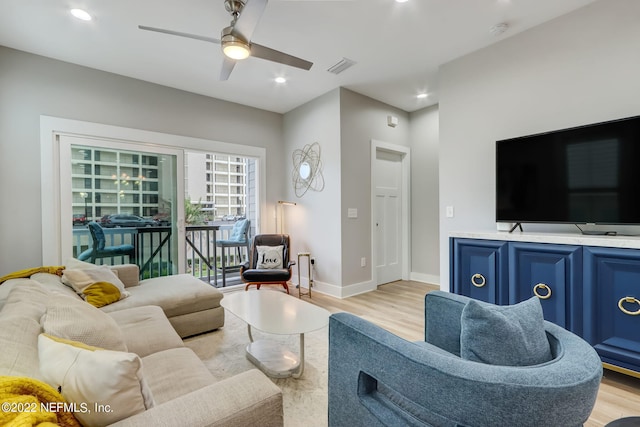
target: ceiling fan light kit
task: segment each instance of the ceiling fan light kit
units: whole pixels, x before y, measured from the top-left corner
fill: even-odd
[[[231,33],[234,27],[230,26],[223,29],[221,36],[221,44],[223,53],[229,58],[235,60],[239,60],[246,59],[250,54],[250,46],[247,42]]]

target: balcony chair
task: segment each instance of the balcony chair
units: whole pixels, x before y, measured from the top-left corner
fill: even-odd
[[[464,426],[483,427],[506,426],[533,427],[577,427],[586,422],[594,406],[602,374],[601,361],[594,349],[580,337],[554,324],[543,320],[541,306],[538,316],[517,312],[513,325],[535,317],[533,334],[522,333],[520,337],[536,336],[535,345],[512,346],[513,341],[533,343],[526,338],[521,340],[505,340],[506,328],[496,332],[495,323],[487,322],[480,316],[468,316],[469,312],[497,312],[517,306],[496,306],[486,303],[470,303],[470,298],[435,290],[425,296],[425,341],[409,342],[363,319],[348,313],[332,314],[329,324],[328,420],[330,426]],[[476,355],[489,353],[494,357],[529,356],[544,347],[544,357],[533,363],[496,363],[495,359],[476,359]],[[468,354],[469,346],[484,347],[485,353]],[[537,300],[526,300],[527,304],[540,304]],[[479,327],[486,328],[482,334],[473,329]]]
[[[238,259],[242,261],[241,248],[246,247],[247,259],[249,256],[249,246],[250,244],[248,236],[250,225],[250,221],[247,219],[242,219],[235,222],[231,231],[228,239],[218,240],[215,241],[216,246],[221,248],[222,274],[223,282],[223,286],[226,286],[226,273],[228,269],[234,269],[239,268],[241,264],[228,266],[226,253],[229,252],[224,250],[236,247]]]
[[[114,246],[106,246],[106,240],[104,232],[101,226],[96,222],[90,222],[88,226],[92,239],[93,243],[92,247],[82,252],[78,257],[78,259],[83,261],[90,260],[91,263],[95,263],[98,258],[109,258],[117,256],[128,256],[130,262],[134,262],[135,254],[135,249],[133,245],[129,244],[125,244]]]
[[[259,291],[261,285],[282,285],[288,294],[289,292],[288,282],[291,278],[292,272],[291,266],[295,265],[295,261],[290,261],[289,256],[290,239],[288,235],[284,234],[266,234],[262,235],[256,235],[253,240],[250,257],[248,261],[241,266],[240,273],[242,280],[245,284],[245,290],[248,290],[250,286],[255,285]]]

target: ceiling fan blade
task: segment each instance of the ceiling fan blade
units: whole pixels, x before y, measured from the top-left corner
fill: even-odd
[[[251,56],[275,62],[287,65],[306,70],[308,70],[312,67],[313,63],[291,55],[257,44],[251,43],[250,47],[251,49]]]
[[[228,80],[229,77],[236,63],[237,62],[224,56],[222,67],[220,74],[219,80],[224,81]]]
[[[219,39],[187,33],[170,30],[160,28],[138,25],[138,28],[142,30],[157,32],[172,35],[188,38],[219,44],[222,42]]]
[[[246,3],[242,9],[239,17],[233,27],[233,33],[240,36],[247,41],[251,40],[254,31],[263,13],[268,2],[268,0],[246,0]]]

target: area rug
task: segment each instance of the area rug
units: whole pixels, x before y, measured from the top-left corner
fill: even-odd
[[[314,426],[323,427],[328,425],[327,416],[328,326],[320,330],[305,334],[305,363],[304,372],[301,378],[270,379],[283,391],[284,423],[285,427]],[[225,312],[225,327],[213,332],[186,339],[184,344],[194,351],[217,380],[221,380],[256,367],[245,357],[245,348],[249,341],[246,324],[231,313]],[[284,345],[295,354],[299,354],[299,336],[282,336],[267,334],[252,330],[254,340],[265,338],[276,340]]]

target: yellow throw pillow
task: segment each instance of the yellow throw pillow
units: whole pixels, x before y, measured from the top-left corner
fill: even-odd
[[[103,281],[99,281],[83,289],[83,298],[90,304],[96,307],[101,307],[110,304],[119,300],[121,295],[120,291],[114,284]]]
[[[67,401],[78,405],[78,410],[74,415],[84,425],[108,425],[142,412],[154,406],[152,394],[144,378],[142,361],[136,354],[102,349],[41,333],[38,338],[38,350],[41,373],[45,382],[58,390]]]
[[[109,304],[129,296],[124,285],[113,271],[107,266],[102,266],[91,269],[65,269],[62,276],[62,282],[67,285],[73,288],[81,297],[94,306],[99,307]]]

